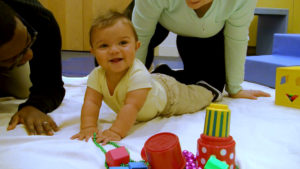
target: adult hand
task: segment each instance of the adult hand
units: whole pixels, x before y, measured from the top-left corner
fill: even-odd
[[[8,126],[7,130],[13,130],[19,123],[24,124],[27,131],[29,135],[40,135],[44,133],[44,134],[49,135],[53,135],[53,131],[58,131],[58,128],[55,122],[53,121],[51,117],[42,112],[36,108],[32,106],[25,106],[19,111],[14,114],[11,119]]]
[[[239,92],[235,94],[231,94],[230,97],[235,98],[243,98],[256,100],[258,96],[259,97],[270,97],[270,94],[259,90],[240,90]]]
[[[87,127],[80,130],[80,132],[72,136],[71,139],[74,140],[74,139],[83,140],[85,139],[86,143],[89,139],[89,138],[93,137],[93,133],[97,133],[98,131],[97,126],[93,126],[91,127]]]
[[[103,143],[101,144],[105,145],[110,141],[119,141],[121,140],[121,136],[117,133],[109,129],[108,129],[106,130],[105,130],[102,132],[99,131],[97,134],[97,140],[95,140],[99,143]]]

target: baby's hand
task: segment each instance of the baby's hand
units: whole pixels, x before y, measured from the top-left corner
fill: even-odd
[[[108,129],[106,130],[105,130],[102,132],[99,131],[97,134],[97,140],[95,140],[99,143],[102,143],[104,145],[108,143],[110,141],[119,141],[121,140],[121,136],[117,133],[109,129]]]
[[[84,140],[84,138],[86,142],[94,135],[92,134],[96,132],[97,134],[98,130],[97,127],[86,127],[88,128],[81,129],[80,132],[75,135],[74,134],[71,138],[73,141],[73,139]]]

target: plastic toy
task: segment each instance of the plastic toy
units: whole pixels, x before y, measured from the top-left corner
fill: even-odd
[[[146,166],[144,162],[130,162],[128,163],[129,169],[148,169],[147,164]]]
[[[144,147],[141,152],[141,155],[144,160],[148,161],[151,167],[151,169],[184,169],[186,165],[186,162],[181,151],[181,149],[178,137],[174,134],[173,133],[163,132],[164,133],[159,133],[152,136],[145,142]]]
[[[197,155],[195,156],[190,152],[185,149],[182,153],[178,137],[175,134],[166,132],[159,133],[152,136],[146,141],[140,155],[146,161],[141,161],[141,163],[131,160],[128,154],[129,164],[125,162],[117,163],[122,167],[116,168],[112,165],[109,169],[147,169],[149,163],[152,169],[217,169],[238,169],[238,166],[235,166],[235,142],[230,134],[230,118],[231,114],[227,105],[219,104],[212,104],[207,107],[204,130],[197,142]],[[118,161],[112,158],[118,155],[124,156],[126,150],[125,147],[121,147],[112,142],[108,142],[121,150],[116,149],[107,154],[102,146],[96,142],[96,133],[94,133],[94,142],[106,156],[106,168],[108,168],[109,161]],[[114,155],[115,150],[117,155]]]
[[[210,156],[210,157],[205,166],[204,169],[228,169],[229,166],[224,162],[223,162],[219,160],[214,156]]]
[[[105,165],[106,169],[129,169],[129,162],[131,165],[131,169],[147,169],[148,163],[144,161],[139,161],[137,162],[133,160],[129,157],[129,153],[125,148],[124,146],[119,146],[117,143],[111,142],[106,143],[109,144],[115,147],[116,149],[111,150],[108,152],[98,143],[96,141],[96,133],[94,133],[93,137],[93,141],[96,146],[100,148],[101,151],[105,154],[106,158]],[[144,165],[143,165],[139,163],[144,163]],[[112,165],[116,165],[117,166],[112,166]],[[139,168],[136,167],[141,167]],[[126,150],[126,154],[125,152]]]
[[[109,165],[107,166],[120,166],[121,164],[125,164],[129,163],[129,155],[127,151],[124,146],[121,146],[121,147],[108,151],[105,155],[107,164]]]
[[[196,156],[192,153],[186,150],[185,150],[182,152],[184,157],[185,157],[186,163],[186,168],[184,169],[202,169],[201,167],[197,167],[196,160]]]
[[[280,105],[297,108],[300,108],[300,66],[295,66],[291,67],[278,67],[276,70],[276,78],[275,97],[275,104]]]
[[[219,104],[210,104],[206,110],[206,116],[205,120],[204,131],[201,135],[197,142],[197,154],[196,158],[197,162],[197,165],[203,168],[211,156],[214,155],[219,160],[224,161],[228,164],[230,169],[235,169],[235,142],[231,136],[229,135],[230,131],[230,111],[227,105]]]

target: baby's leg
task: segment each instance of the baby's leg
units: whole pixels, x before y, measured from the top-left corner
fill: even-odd
[[[204,108],[210,104],[213,98],[213,96],[212,92],[201,86],[197,85],[188,85],[181,83],[177,81],[172,77],[166,75],[160,74],[153,74],[153,77],[156,79],[162,84],[166,91],[167,95],[167,104],[165,109],[161,115],[166,116],[177,115],[196,112]]]

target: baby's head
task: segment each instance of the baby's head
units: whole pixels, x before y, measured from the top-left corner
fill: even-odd
[[[90,44],[92,48],[93,47],[93,43],[92,45],[93,39],[93,34],[95,30],[98,30],[113,26],[115,24],[119,21],[124,22],[122,23],[128,25],[131,29],[133,33],[135,40],[138,41],[138,37],[134,27],[132,23],[129,19],[128,17],[123,14],[117,12],[113,12],[111,11],[107,13],[107,14],[99,16],[99,17],[95,19],[89,31]]]
[[[99,65],[103,67],[106,71],[118,73],[122,73],[126,72],[133,62],[135,57],[135,51],[139,48],[140,44],[135,30],[130,20],[126,16],[115,12],[111,12],[103,16],[98,17],[94,22],[90,30],[90,37],[91,53],[95,56],[97,61]]]

